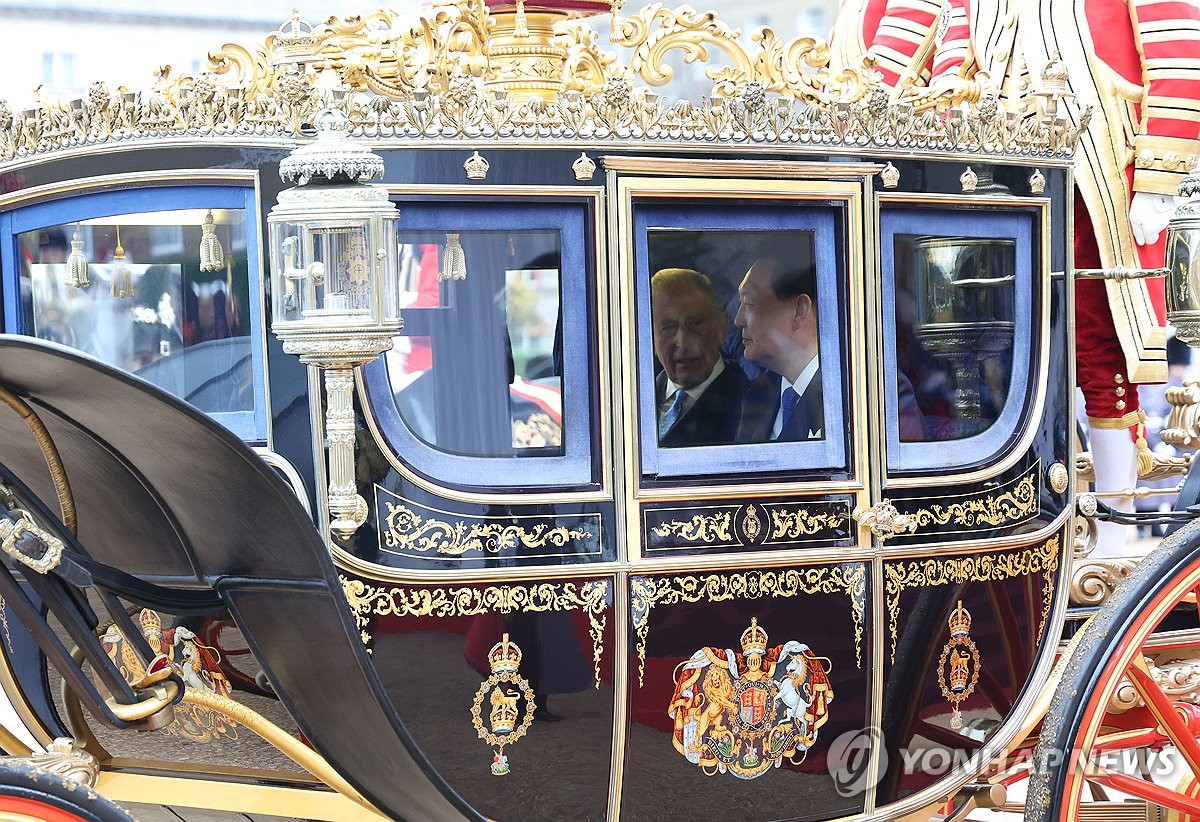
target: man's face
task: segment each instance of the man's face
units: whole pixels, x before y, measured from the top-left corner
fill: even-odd
[[[655,354],[670,380],[681,388],[691,388],[703,382],[711,373],[720,355],[720,347],[725,337],[725,331],[706,296],[695,288],[685,286],[666,290],[652,296],[652,306]]]
[[[782,301],[775,296],[769,281],[770,263],[759,262],[751,267],[739,287],[740,306],[735,318],[735,324],[741,329],[746,359],[778,373],[783,373],[782,359],[797,346],[794,337],[796,310],[795,301]]]

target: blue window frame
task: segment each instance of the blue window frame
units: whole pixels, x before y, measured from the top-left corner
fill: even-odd
[[[592,366],[594,259],[589,244],[594,217],[587,202],[441,201],[399,201],[401,216],[397,229],[405,284],[401,297],[404,326],[393,351],[362,369],[371,412],[389,446],[407,465],[442,484],[461,487],[547,488],[582,487],[595,483]]]
[[[134,374],[194,404],[248,442],[266,442],[268,414],[265,383],[265,332],[254,189],[246,186],[165,186],[89,194],[35,204],[0,215],[0,253],[6,330],[61,342]],[[205,215],[214,214],[215,230],[224,250],[222,264],[202,273],[199,258]],[[68,273],[67,258],[76,235],[82,243],[88,271],[85,283],[76,283]]]
[[[634,273],[636,302],[640,445],[642,474],[664,478],[719,473],[726,474],[788,471],[843,472],[848,470],[848,421],[845,402],[845,274],[842,210],[838,207],[779,201],[653,202],[634,201]],[[726,369],[743,369],[750,384],[725,403],[733,415],[716,438],[699,444],[671,445],[660,429],[664,415],[659,401],[665,370],[655,354],[651,277],[662,269],[678,267],[698,271],[710,281],[718,301],[725,307],[726,328],[721,353]],[[762,416],[775,418],[781,401],[779,380],[759,391],[773,377],[744,347],[737,317],[740,304],[739,283],[766,254],[777,262],[805,267],[815,291],[819,367],[810,385],[816,388],[823,421],[793,438],[784,433],[756,435],[746,423],[759,406],[760,393],[769,407]]]
[[[885,210],[881,215],[885,385],[898,387],[885,393],[889,473],[916,472],[984,464],[1000,456],[1016,435],[1034,390],[1036,343],[1042,304],[1036,287],[1034,217],[1029,214],[972,209],[905,208]]]

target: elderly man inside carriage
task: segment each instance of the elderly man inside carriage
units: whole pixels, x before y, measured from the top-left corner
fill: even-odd
[[[736,431],[740,402],[747,383],[745,374],[737,363],[723,359],[721,350],[726,338],[726,314],[709,278],[701,272],[684,268],[668,268],[657,271],[651,279],[651,293],[654,353],[662,369],[655,380],[660,446],[708,445],[732,442]]]

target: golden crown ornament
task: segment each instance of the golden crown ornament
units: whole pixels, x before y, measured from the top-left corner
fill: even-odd
[[[880,173],[881,180],[885,189],[894,189],[898,186],[901,174],[899,170],[889,161]]]
[[[584,151],[572,164],[572,169],[577,180],[582,181],[588,181],[592,179],[596,170],[596,163]]]
[[[491,164],[476,150],[464,163],[464,169],[469,180],[482,180],[486,179]]]
[[[944,646],[938,665],[938,682],[943,697],[952,705],[950,728],[960,730],[963,726],[960,706],[972,695],[977,684],[981,669],[980,653],[969,634],[972,622],[971,616],[960,600],[948,620],[950,639]]]
[[[761,655],[765,654],[768,643],[768,634],[758,625],[756,617],[752,617],[751,625],[743,633],[741,637],[741,644],[744,655],[758,654]]]
[[[501,640],[492,647],[487,656],[492,674],[482,683],[474,698],[471,711],[473,724],[480,738],[495,748],[490,769],[494,776],[503,776],[510,772],[509,761],[504,749],[524,736],[532,723],[535,706],[534,694],[528,681],[519,675],[519,668],[523,655],[518,645],[511,641],[508,633],[504,633]],[[489,707],[485,724],[484,715],[485,700]]]

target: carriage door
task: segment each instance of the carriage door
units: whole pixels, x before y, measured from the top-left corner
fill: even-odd
[[[870,545],[861,546],[852,512],[866,501],[871,471],[867,417],[863,259],[863,202],[874,166],[759,162],[749,179],[743,163],[606,160],[618,222],[624,336],[625,412],[629,643],[626,678],[629,697],[623,749],[622,816],[652,806],[667,818],[791,818],[802,795],[806,814],[826,818],[863,812],[865,794],[843,792],[825,764],[830,740],[870,724],[873,663]],[[680,802],[663,803],[663,789],[679,794]]]
[[[883,806],[927,787],[975,754],[985,757],[1014,730],[1005,718],[1025,716],[1037,689],[1026,686],[1050,661],[1049,619],[1058,590],[1056,575],[1069,542],[1066,520],[1070,377],[1065,372],[1067,289],[1051,272],[1064,270],[1065,237],[1049,233],[1051,210],[1064,207],[1060,188],[1043,197],[1029,196],[1033,169],[997,168],[988,188],[970,194],[880,193],[879,204],[880,362],[886,461],[882,484],[860,520],[881,548],[883,700],[877,738],[888,755],[877,777],[876,803]],[[931,165],[903,173],[929,190],[958,190],[961,169]],[[945,752],[937,767],[912,752],[933,749]]]

